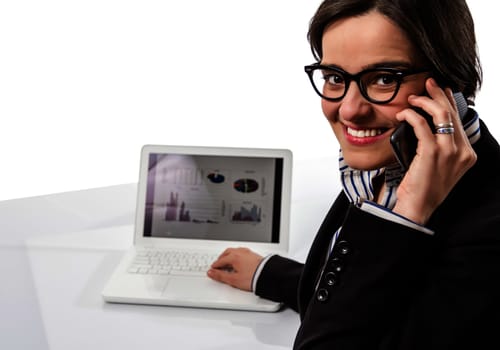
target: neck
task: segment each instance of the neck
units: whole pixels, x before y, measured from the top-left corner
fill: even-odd
[[[372,181],[374,192],[374,199],[376,203],[381,204],[382,199],[383,195],[386,185],[385,181],[385,177],[384,175],[380,175],[373,179],[373,183]]]

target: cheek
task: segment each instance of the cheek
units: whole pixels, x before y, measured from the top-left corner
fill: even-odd
[[[383,119],[387,125],[387,126],[392,127],[396,127],[399,123],[395,115],[407,107],[406,106],[401,104],[402,105],[395,105],[385,106],[379,107],[379,111],[378,114],[380,117],[380,119]]]
[[[339,104],[322,99],[321,101],[321,105],[323,113],[327,120],[328,120],[332,122],[337,120],[338,119],[337,115],[338,115]]]

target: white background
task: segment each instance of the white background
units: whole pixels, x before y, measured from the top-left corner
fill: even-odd
[[[308,23],[320,0],[217,0],[211,1],[119,0],[17,0],[0,2],[0,11],[0,200],[133,182],[137,182],[140,147],[146,143],[290,148],[297,159],[335,157],[338,149],[335,139],[321,113],[319,101],[309,84],[302,66],[314,62],[306,39]],[[496,111],[495,82],[500,82],[500,54],[496,38],[497,17],[488,1],[468,0],[475,20],[485,78],[483,88],[476,101],[478,110],[496,137],[500,139],[500,119]]]

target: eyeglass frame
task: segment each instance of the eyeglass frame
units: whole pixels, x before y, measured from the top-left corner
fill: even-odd
[[[336,66],[330,65],[323,65],[319,63],[316,63],[304,66],[304,69],[316,93],[322,98],[328,101],[337,102],[342,100],[347,93],[351,83],[353,80],[357,84],[362,96],[371,103],[378,104],[384,104],[389,103],[397,96],[404,78],[408,76],[428,72],[428,69],[410,69],[412,68],[403,69],[388,67],[380,67],[365,69],[355,74],[351,74]],[[362,76],[367,73],[373,72],[375,71],[389,72],[395,75],[397,85],[391,98],[381,101],[375,100],[370,97],[361,81]],[[345,85],[344,93],[339,97],[334,98],[325,96],[318,88],[314,82],[313,77],[314,71],[319,69],[332,70],[342,75],[344,79]]]

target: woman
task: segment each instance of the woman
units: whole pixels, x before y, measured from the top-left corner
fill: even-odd
[[[495,335],[500,319],[499,295],[500,257],[500,148],[474,110],[469,108],[461,120],[452,92],[460,92],[471,102],[481,82],[481,67],[477,56],[473,22],[465,0],[324,0],[311,21],[308,38],[318,63],[305,68],[315,89],[322,98],[322,109],[341,147],[340,168],[344,189],[331,208],[317,234],[304,265],[279,256],[262,257],[244,248],[228,249],[213,264],[209,277],[242,289],[251,290],[262,297],[283,302],[300,313],[301,325],[294,345],[295,349],[423,349],[480,348],[485,343],[490,348],[499,348],[500,338]],[[390,141],[391,135],[403,121],[411,126],[418,140],[416,154],[406,172],[397,162]],[[430,114],[429,124],[421,115]]]

